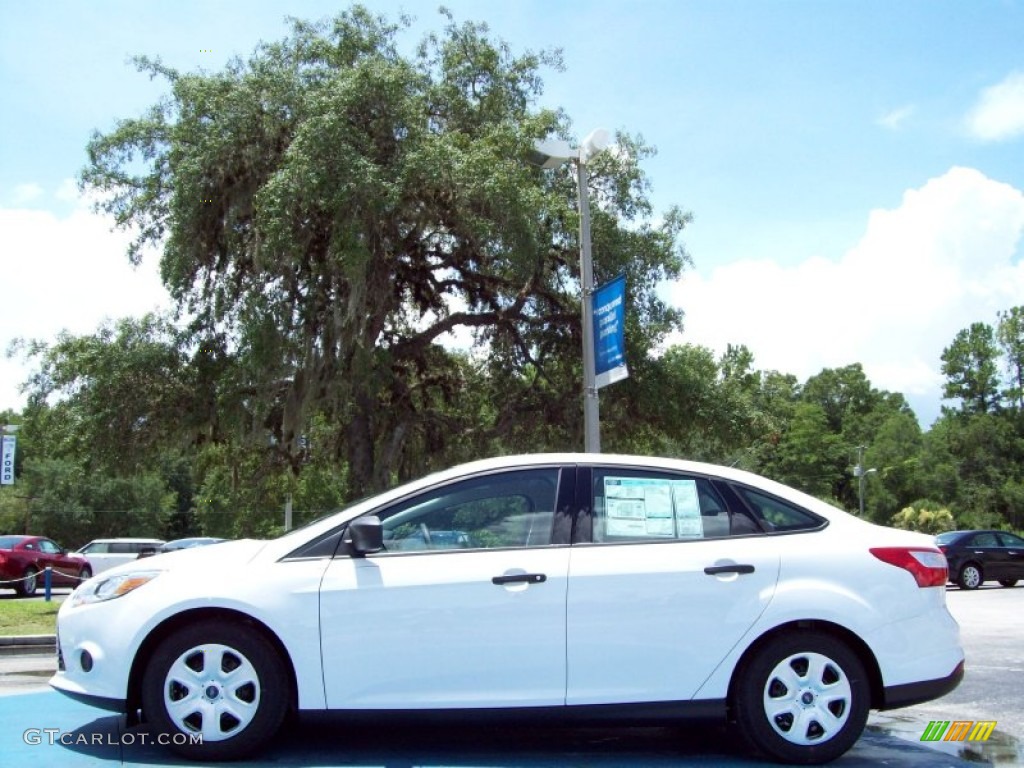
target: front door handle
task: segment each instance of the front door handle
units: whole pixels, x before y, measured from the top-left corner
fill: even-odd
[[[704,568],[704,573],[708,575],[717,575],[726,573],[749,574],[755,571],[754,565],[745,564],[735,564],[731,565],[708,566]]]
[[[546,575],[541,573],[535,573],[531,574],[525,574],[505,575],[492,577],[492,583],[496,585],[504,585],[514,583],[538,584],[546,581]]]

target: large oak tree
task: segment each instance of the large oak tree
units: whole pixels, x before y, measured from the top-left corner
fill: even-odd
[[[148,244],[160,248],[162,276],[190,327],[193,348],[214,349],[229,365],[219,378],[216,402],[235,415],[246,432],[298,472],[305,457],[304,430],[314,416],[336,425],[327,447],[346,467],[350,493],[360,493],[432,467],[432,459],[461,444],[519,447],[522,421],[551,419],[562,428],[551,442],[569,441],[579,434],[579,343],[578,213],[570,170],[542,172],[523,162],[536,139],[572,133],[563,113],[537,108],[541,68],[561,66],[557,53],[514,54],[481,24],[457,24],[447,14],[443,31],[426,37],[412,56],[398,52],[406,22],[393,24],[357,6],[324,23],[292,22],[291,35],[215,72],[179,72],[147,57],[136,62],[142,71],[167,80],[170,94],[149,111],[93,138],[81,183],[102,195],[99,208],[138,233],[128,255],[139,260]],[[641,161],[650,153],[641,140],[619,133],[617,149],[591,162],[596,278],[628,273],[630,353],[640,360],[681,318],[654,293],[658,282],[678,276],[686,258],[677,239],[688,218],[673,208],[653,226]],[[447,333],[469,329],[486,355],[453,354]],[[463,397],[467,378],[485,376],[489,397]]]

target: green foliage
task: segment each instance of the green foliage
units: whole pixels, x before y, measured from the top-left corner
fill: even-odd
[[[948,399],[960,399],[960,411],[965,414],[985,414],[995,409],[999,402],[998,387],[997,351],[992,327],[982,322],[977,322],[957,333],[951,345],[944,350],[942,356],[942,372],[947,378],[943,396]]]
[[[294,22],[289,38],[258,47],[248,61],[233,60],[222,72],[180,73],[148,58],[137,59],[141,71],[166,79],[171,91],[162,103],[91,141],[82,184],[102,194],[101,208],[140,232],[128,255],[137,260],[146,245],[162,245],[162,277],[191,323],[192,344],[223,339],[225,364],[212,410],[200,411],[214,429],[225,408],[246,441],[262,446],[299,476],[304,460],[298,439],[316,417],[333,426],[334,460],[346,463],[347,492],[357,494],[428,467],[440,449],[460,452],[450,428],[468,366],[438,343],[450,330],[469,329],[488,350],[488,373],[496,390],[486,409],[491,445],[518,444],[519,393],[542,410],[561,414],[572,400],[565,357],[579,346],[577,219],[572,174],[531,169],[524,161],[535,139],[569,132],[564,116],[532,106],[541,91],[540,69],[561,64],[555,53],[514,55],[482,25],[447,22],[443,32],[427,35],[413,57],[399,55],[395,40],[406,24],[393,25],[357,5],[326,24]],[[652,226],[646,179],[638,164],[651,153],[638,138],[618,135],[619,152],[602,154],[590,163],[595,208],[593,230],[598,280],[625,270],[632,294],[626,333],[640,358],[679,323],[680,314],[657,297],[657,283],[677,277],[687,257],[676,241],[689,217],[673,208]]]
[[[1016,306],[1005,312],[1000,312],[997,330],[997,339],[1005,357],[1005,366],[1008,377],[1008,386],[1003,393],[1005,398],[1019,411],[1024,409],[1024,306]]]
[[[930,508],[907,506],[891,517],[891,525],[897,528],[916,531],[933,535],[955,529],[956,526],[951,512],[945,508]]]

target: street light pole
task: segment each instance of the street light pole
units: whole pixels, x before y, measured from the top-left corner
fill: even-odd
[[[584,448],[586,452],[601,453],[599,402],[596,375],[593,318],[593,296],[594,288],[591,245],[590,212],[587,166],[588,159],[608,146],[609,133],[602,129],[596,129],[585,138],[579,149],[573,151],[564,140],[550,140],[536,143],[530,162],[542,168],[555,168],[570,160],[576,160],[580,223],[580,261],[583,361],[584,429]]]
[[[577,177],[580,213],[580,264],[582,299],[583,386],[584,390],[584,422],[585,428],[584,443],[585,453],[601,453],[600,431],[599,397],[596,382],[596,373],[593,316],[593,296],[594,288],[591,245],[589,194],[586,164],[581,158],[577,165]]]
[[[858,462],[854,469],[854,475],[858,478],[859,484],[859,514],[863,519],[864,513],[864,490],[865,478],[867,474],[878,472],[877,469],[873,468],[865,470],[863,466],[863,453],[865,446],[861,445],[858,448]]]

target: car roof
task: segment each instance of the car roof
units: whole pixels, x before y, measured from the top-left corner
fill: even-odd
[[[750,486],[798,504],[831,522],[843,524],[855,518],[837,507],[798,490],[757,474],[731,467],[681,459],[647,456],[600,453],[538,453],[494,457],[461,464],[418,478],[356,501],[333,513],[287,533],[275,540],[274,548],[285,552],[294,542],[307,539],[329,530],[344,520],[356,517],[371,505],[390,502],[410,493],[416,493],[431,487],[458,480],[474,474],[534,467],[575,465],[580,466],[605,466],[644,469],[662,469],[696,475],[712,476]]]
[[[101,538],[90,540],[85,546],[94,543],[111,543],[115,542],[122,543],[163,543],[163,540],[156,538],[133,538],[128,537],[124,538]]]

